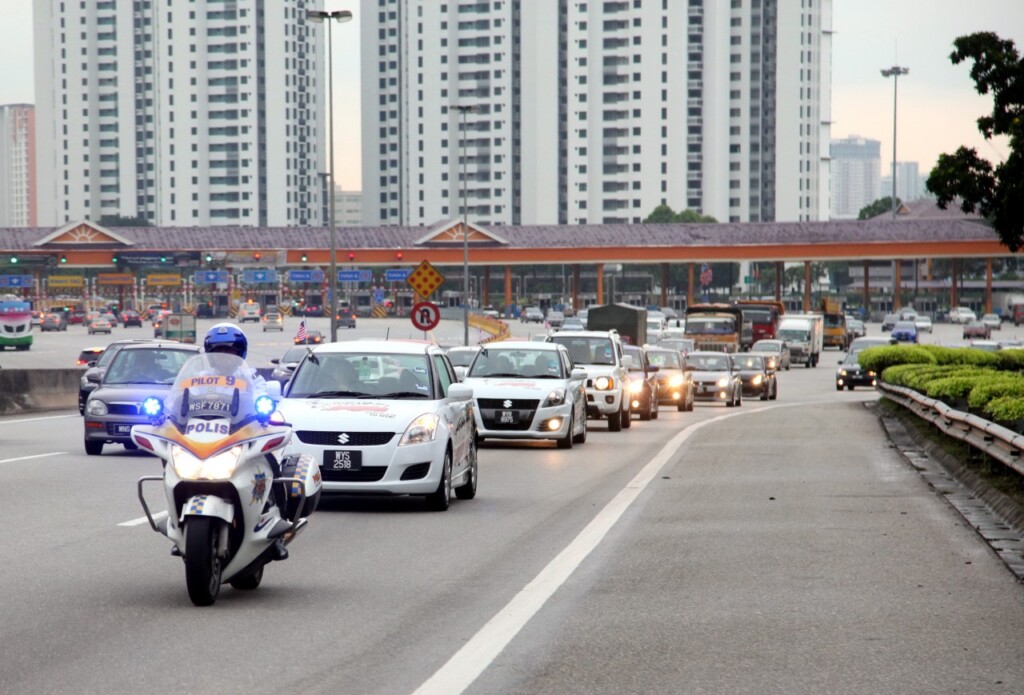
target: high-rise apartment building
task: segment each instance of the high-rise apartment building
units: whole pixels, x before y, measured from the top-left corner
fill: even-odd
[[[482,224],[636,223],[663,202],[678,210],[689,208],[725,221],[816,220],[828,217],[831,32],[831,0],[604,0],[600,2],[501,0],[362,0],[363,211],[366,224],[427,224],[464,215]]]
[[[835,219],[857,219],[859,211],[888,193],[880,189],[880,141],[868,139],[858,136],[852,136],[847,138],[833,140],[830,147],[831,157],[831,187],[830,218]]]
[[[927,192],[920,174],[918,162],[896,162],[896,169],[897,178],[896,187],[896,194],[898,199],[904,202],[919,200],[925,197]],[[892,175],[891,167],[881,179],[881,186],[880,193],[881,197],[890,196],[892,192]]]
[[[37,225],[36,202],[35,119],[33,106],[24,104],[0,105],[0,227],[24,227]]]
[[[34,17],[40,225],[57,225],[70,220],[115,216],[140,217],[160,226],[215,225],[321,225],[323,129],[319,127],[323,111],[323,29],[306,21],[306,10],[322,7],[322,0],[203,0],[35,0]]]

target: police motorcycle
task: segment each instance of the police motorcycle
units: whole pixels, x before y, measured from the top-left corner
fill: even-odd
[[[293,430],[276,412],[275,398],[280,398],[280,385],[275,381],[267,385],[268,395],[255,394],[251,368],[236,354],[200,353],[184,364],[166,400],[150,398],[142,403],[142,411],[151,418],[151,425],[134,425],[131,438],[139,447],[163,459],[164,475],[141,477],[137,484],[137,493],[151,527],[172,541],[171,554],[184,560],[188,596],[197,607],[214,604],[223,581],[240,590],[257,589],[267,563],[288,556],[280,547],[291,543],[306,525],[308,516],[315,510],[322,491],[319,464],[309,455],[290,456],[278,462],[274,455],[288,446]],[[167,516],[152,513],[143,492],[145,485],[161,481],[168,510]]]

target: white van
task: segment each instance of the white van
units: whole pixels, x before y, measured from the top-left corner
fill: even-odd
[[[239,306],[238,315],[238,319],[239,323],[244,323],[247,321],[251,321],[259,323],[261,319],[261,309],[258,303],[244,303]]]

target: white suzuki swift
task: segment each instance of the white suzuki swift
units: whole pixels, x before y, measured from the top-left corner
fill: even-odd
[[[285,454],[307,453],[320,462],[324,493],[403,495],[424,495],[431,510],[447,510],[453,489],[459,499],[472,499],[476,493],[478,472],[472,388],[459,383],[444,351],[432,344],[408,341],[358,341],[311,346],[287,386],[278,410],[294,428],[294,437]]]

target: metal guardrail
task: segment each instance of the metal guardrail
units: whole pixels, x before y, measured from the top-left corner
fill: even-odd
[[[929,398],[911,389],[880,383],[876,387],[893,401],[934,425],[943,433],[965,442],[981,452],[999,461],[1024,476],[1024,435],[974,415],[953,409],[943,402]]]

